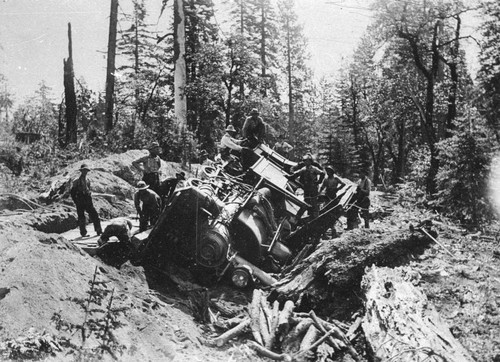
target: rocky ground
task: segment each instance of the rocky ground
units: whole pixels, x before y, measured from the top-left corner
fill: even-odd
[[[143,360],[202,361],[255,361],[260,359],[246,344],[246,336],[220,349],[206,342],[220,331],[215,324],[200,322],[196,300],[207,298],[242,312],[249,300],[249,292],[238,292],[224,286],[207,291],[189,283],[179,283],[171,276],[154,275],[127,262],[118,270],[86,254],[58,234],[76,226],[75,212],[65,190],[60,189],[74,174],[80,163],[75,163],[62,170],[53,179],[44,181],[39,189],[16,194],[14,185],[20,182],[29,183],[32,176],[24,174],[17,178],[4,169],[0,178],[0,268],[0,359],[101,360],[139,361]],[[420,274],[420,286],[456,337],[477,361],[500,361],[500,250],[497,225],[493,225],[479,233],[471,234],[437,214],[416,207],[413,199],[400,193],[376,193],[373,202],[374,221],[370,230],[341,231],[341,237],[352,236],[374,241],[401,230],[407,230],[414,220],[432,220],[441,246],[433,243],[422,253],[417,253],[403,262]],[[95,171],[88,174],[96,190],[101,195],[97,203],[100,214],[109,218],[133,212],[130,197],[139,175],[130,165],[131,160],[141,155],[143,151],[130,151],[125,154],[88,162]],[[352,308],[347,308],[333,297],[329,302],[343,312],[335,316],[348,324],[353,322],[355,315],[363,314],[362,303],[354,303]],[[58,193],[57,204],[45,205],[38,196],[50,187]],[[172,175],[181,168],[176,164],[164,164],[164,175]],[[336,239],[326,238],[322,241],[335,247]],[[336,225],[339,232],[343,227],[342,220]],[[365,352],[358,349],[363,358],[369,359]]]

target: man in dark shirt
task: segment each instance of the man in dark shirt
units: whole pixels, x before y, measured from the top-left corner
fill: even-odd
[[[247,140],[248,147],[254,148],[258,145],[264,141],[265,135],[265,125],[262,119],[259,115],[259,111],[255,108],[251,110],[251,114],[245,121],[242,130],[242,134],[243,138]]]
[[[173,194],[179,182],[185,180],[185,173],[183,172],[178,172],[180,173],[176,173],[175,177],[168,178],[163,181],[162,182],[160,186],[160,196],[163,201],[168,200]]]
[[[312,217],[317,217],[319,212],[318,197],[318,185],[322,183],[325,175],[323,171],[319,168],[311,164],[313,163],[312,155],[308,154],[303,157],[304,166],[295,172],[293,174],[291,178],[292,180],[299,176],[299,181],[303,187],[304,193],[304,201],[311,205],[310,213]]]
[[[90,183],[86,176],[90,170],[86,164],[82,164],[79,170],[81,174],[79,178],[73,182],[70,192],[70,194],[76,206],[78,218],[78,222],[80,233],[82,237],[88,236],[86,228],[85,210],[88,214],[90,219],[93,223],[97,235],[101,235],[102,231],[99,216],[93,204],[90,189]]]
[[[134,196],[134,203],[137,211],[139,215],[139,229],[141,232],[146,230],[148,226],[153,226],[159,218],[161,210],[161,200],[159,196],[154,191],[150,190],[148,185],[143,181],[139,181],[137,185],[138,190]]]

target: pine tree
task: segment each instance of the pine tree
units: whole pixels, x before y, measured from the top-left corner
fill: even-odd
[[[479,58],[480,64],[480,69],[478,73],[478,77],[480,85],[480,108],[484,114],[488,122],[489,127],[494,130],[497,140],[500,141],[500,49],[499,45],[500,33],[500,2],[493,0],[484,2],[483,7],[484,20],[481,26],[483,41]]]

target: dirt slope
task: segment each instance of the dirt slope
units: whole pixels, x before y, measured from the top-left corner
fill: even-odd
[[[166,360],[171,361],[219,361],[227,359],[228,353],[203,346],[202,330],[182,308],[182,301],[172,299],[168,303],[154,292],[150,291],[142,268],[126,264],[119,270],[106,265],[82,252],[57,234],[47,234],[28,229],[24,230],[0,224],[0,232],[3,236],[0,245],[0,359],[16,356],[28,357],[36,349],[30,344],[37,340],[47,340],[55,342],[50,353],[35,352],[42,357],[52,356],[55,360],[73,360],[82,344],[79,330],[65,331],[58,328],[54,319],[81,326],[85,318],[81,304],[88,300],[91,281],[97,266],[98,274],[97,279],[106,282],[106,290],[114,290],[112,307],[121,311],[116,313],[118,327],[111,329],[118,343],[114,350],[120,361]],[[232,354],[239,357],[232,360],[252,360],[252,356],[235,349]],[[95,347],[98,340],[93,336],[86,341],[86,348]],[[88,318],[104,318],[100,313],[91,313]],[[110,359],[110,355],[105,353],[98,358]],[[15,346],[24,346],[24,350]]]

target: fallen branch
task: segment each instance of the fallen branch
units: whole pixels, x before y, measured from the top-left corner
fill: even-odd
[[[417,229],[432,240],[442,248],[450,255],[453,257],[454,257],[454,254],[446,247],[435,238],[431,235],[423,228],[421,228]]]
[[[326,341],[327,339],[331,338],[332,334],[336,333],[335,332],[335,330],[333,328],[320,338],[313,344],[307,349],[301,350],[295,355],[294,356],[295,358],[307,352],[316,348]]]
[[[223,346],[225,344],[231,339],[239,335],[244,332],[247,327],[250,326],[251,321],[250,318],[246,318],[235,327],[227,331],[221,335],[216,338],[215,338],[211,341],[219,347]]]
[[[334,326],[330,329],[333,330],[333,335],[342,342],[344,343],[348,351],[351,356],[355,361],[359,361],[361,360],[358,354],[355,349],[354,349],[345,335],[337,326]],[[326,329],[323,326],[320,321],[312,310],[310,313],[311,317],[316,325],[319,325],[319,329],[324,333],[326,333]],[[328,339],[334,341],[333,338]],[[334,342],[337,343],[338,345],[338,342]]]
[[[273,352],[266,348],[260,345],[253,341],[249,341],[248,343],[249,347],[253,349],[258,353],[263,356],[274,360],[281,361],[291,362],[293,361],[292,357],[288,354],[284,353],[280,354]]]

